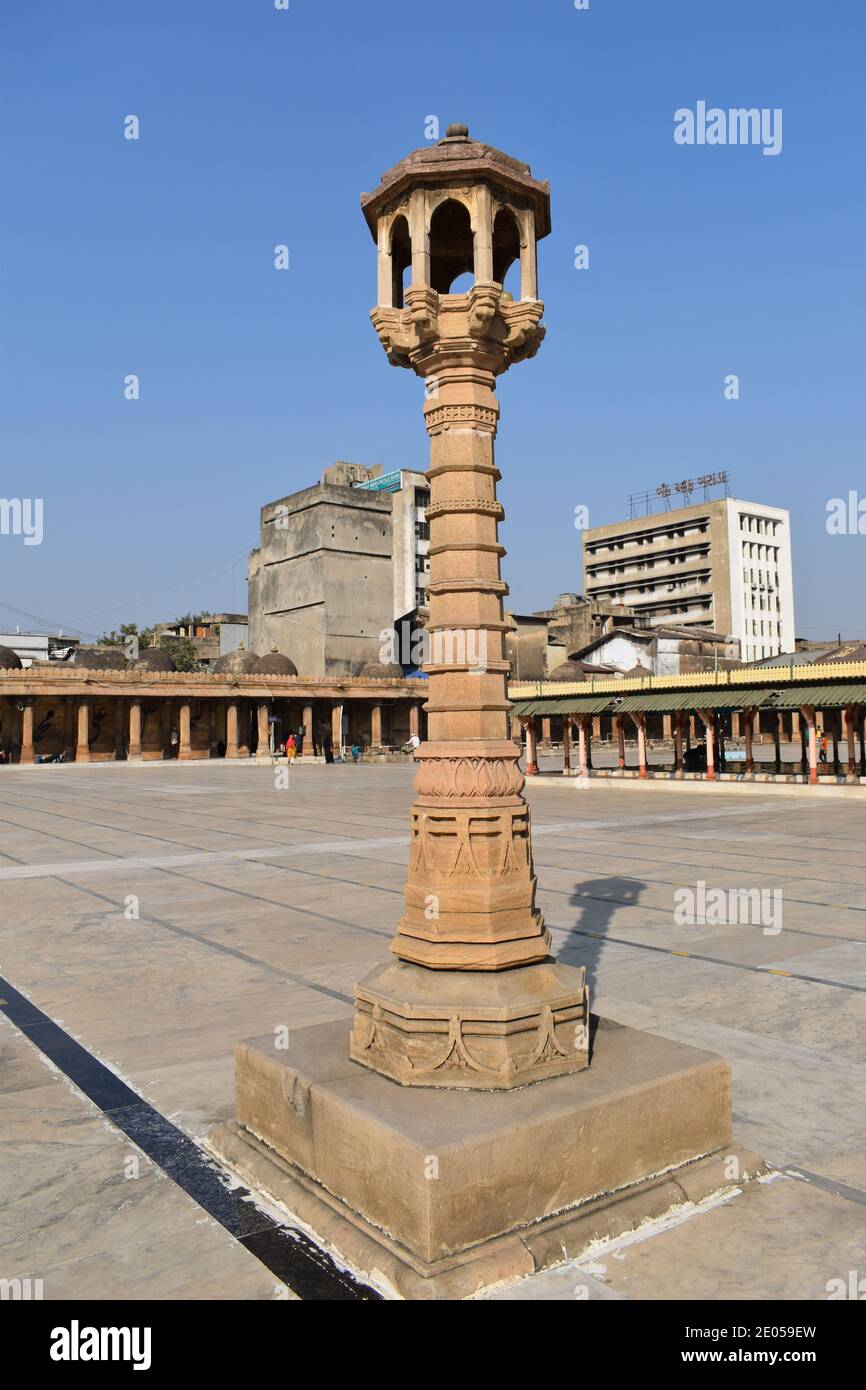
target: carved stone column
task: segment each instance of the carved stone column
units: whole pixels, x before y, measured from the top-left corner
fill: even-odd
[[[501,577],[498,526],[504,512],[496,496],[495,437],[499,414],[494,379],[515,361],[534,353],[542,338],[540,301],[514,303],[495,283],[485,283],[464,294],[441,297],[429,289],[408,291],[417,298],[406,315],[377,308],[372,316],[393,361],[397,355],[393,336],[405,330],[411,364],[421,377],[435,377],[436,392],[425,401],[424,416],[430,439],[430,531],[428,740],[419,747],[405,911],[390,949],[398,960],[381,965],[357,986],[351,1057],[407,1085],[501,1089],[584,1068],[588,1060],[588,1001],[583,970],[557,966],[549,957],[550,937],[536,904],[528,808],[523,798],[518,749],[510,738],[503,598],[508,589]]]
[[[142,709],[140,700],[134,699],[130,701],[129,712],[128,761],[142,761],[141,737],[142,725]]]
[[[376,748],[381,747],[382,741],[382,704],[374,703],[371,709],[371,745]]]
[[[235,759],[239,757],[238,733],[239,713],[237,700],[233,699],[227,703],[226,714],[226,759]]]
[[[179,733],[178,760],[190,760],[192,756],[191,743],[191,711],[189,699],[183,699],[179,706]]]
[[[25,696],[21,718],[20,764],[31,764],[35,761],[34,738],[34,698]]]
[[[77,715],[77,742],[75,760],[82,763],[90,761],[89,735],[90,721],[90,701],[86,699],[81,699],[78,704]]]

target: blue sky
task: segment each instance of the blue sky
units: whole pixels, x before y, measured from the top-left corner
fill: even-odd
[[[357,201],[390,165],[424,141],[425,117],[468,122],[472,134],[526,160],[552,187],[553,232],[539,247],[539,288],[549,334],[538,356],[502,379],[499,454],[510,606],[525,612],[583,584],[574,506],[587,505],[592,525],[620,519],[629,493],[726,467],[735,495],[792,509],[798,634],[862,636],[866,536],[826,534],[826,502],[853,489],[864,499],[864,214],[862,72],[866,20],[862,0],[726,0],[591,0],[588,12],[565,0],[475,0],[470,4],[292,0],[287,12],[264,0],[92,0],[86,5],[17,5],[5,8],[1,109],[5,167],[2,241],[2,496],[44,498],[44,543],[0,535],[0,623],[40,629],[28,614],[92,635],[128,620],[153,621],[198,608],[246,608],[245,553],[256,541],[260,505],[313,482],[334,459],[423,468],[426,458],[419,380],[389,368],[368,319],[375,296],[375,250]],[[775,158],[754,147],[676,146],[673,111],[697,104],[783,108],[783,151]],[[290,270],[273,269],[275,244],[290,246]],[[574,245],[590,246],[590,270],[574,270]],[[123,399],[126,374],[140,376],[140,400]],[[126,115],[140,117],[140,140],[122,138]],[[726,374],[740,376],[740,400],[724,399]]]

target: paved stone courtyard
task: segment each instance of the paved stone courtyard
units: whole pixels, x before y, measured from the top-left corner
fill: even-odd
[[[89,1098],[72,1082],[62,1058],[75,1040],[145,1101],[148,1122],[200,1142],[215,1122],[232,1115],[232,1049],[237,1038],[349,1016],[354,981],[385,954],[403,899],[412,775],[408,765],[293,767],[288,791],[274,788],[274,769],[212,763],[0,769],[0,975],[10,988],[0,998],[0,1278],[42,1278],[45,1298],[267,1299],[286,1295],[285,1285],[260,1257],[266,1243],[242,1238],[195,1198],[173,1151],[158,1165],[143,1157],[111,1116],[112,1104]],[[722,1053],[734,1069],[734,1140],[779,1167],[781,1175],[494,1295],[507,1298],[827,1298],[827,1282],[866,1269],[866,804],[728,792],[692,797],[631,784],[599,794],[570,782],[530,781],[539,899],[561,960],[587,966],[594,1013]],[[782,925],[678,926],[674,892],[701,882],[709,888],[781,890]],[[8,1021],[14,991],[34,1005],[32,1020],[19,1029]],[[53,1063],[38,1044],[54,1037]]]

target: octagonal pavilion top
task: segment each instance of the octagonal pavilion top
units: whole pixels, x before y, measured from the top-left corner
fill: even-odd
[[[380,213],[410,188],[422,184],[440,187],[453,181],[468,180],[475,182],[489,179],[506,192],[528,200],[534,208],[536,239],[546,236],[551,230],[549,182],[532,178],[529,165],[493,147],[470,138],[467,125],[457,124],[448,126],[445,137],[437,143],[418,148],[381,175],[379,186],[373,192],[361,194],[361,207],[375,241],[377,237],[377,223]]]

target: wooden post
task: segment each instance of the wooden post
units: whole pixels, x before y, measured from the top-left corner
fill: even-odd
[[[801,716],[806,722],[808,734],[808,783],[816,786],[818,779],[817,732],[814,706],[801,707]]]
[[[845,711],[845,718],[847,742],[847,775],[850,780],[856,779],[856,761],[855,738],[856,723],[855,706],[849,704]]]
[[[706,780],[717,780],[716,776],[714,750],[715,734],[715,723],[713,714],[709,711],[699,709],[698,714],[705,726],[705,740],[707,765]]]
[[[625,758],[625,753],[624,716],[617,715],[615,721],[617,733],[618,747],[618,768],[623,771],[626,765]]]
[[[537,775],[539,771],[537,760],[537,750],[535,720],[534,716],[528,716],[524,722],[526,733],[526,775]]]
[[[633,713],[631,717],[637,731],[638,753],[638,774],[640,779],[646,779],[648,775],[646,747],[646,729],[645,716],[640,713]]]
[[[587,758],[588,728],[588,721],[586,717],[581,717],[578,721],[578,777],[586,777],[588,774]]]
[[[673,723],[674,751],[674,775],[681,778],[684,774],[683,743],[683,711],[680,709],[674,712]]]

